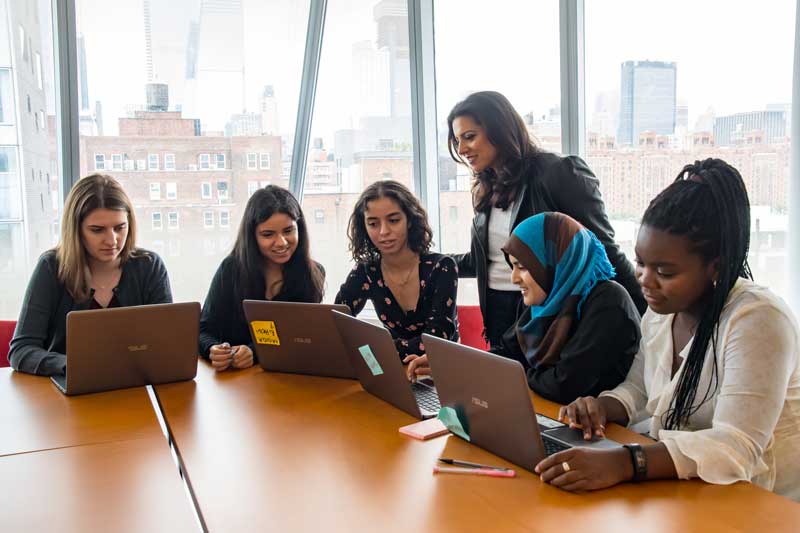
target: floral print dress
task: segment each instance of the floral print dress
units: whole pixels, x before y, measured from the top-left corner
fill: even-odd
[[[335,303],[347,305],[355,316],[361,311],[368,300],[372,301],[376,313],[393,338],[401,359],[411,354],[424,355],[425,349],[420,336],[425,333],[454,341],[458,341],[458,329],[456,304],[458,273],[455,261],[449,256],[433,253],[420,255],[419,272],[420,290],[416,308],[409,312],[404,311],[383,279],[379,261],[366,264],[358,264],[352,270],[336,296]]]

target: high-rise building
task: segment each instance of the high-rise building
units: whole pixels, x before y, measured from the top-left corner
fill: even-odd
[[[373,12],[374,18],[377,24],[377,45],[379,50],[385,50],[388,54],[390,116],[395,117],[410,117],[410,69],[407,1],[403,0],[382,0],[375,5]]]
[[[620,118],[617,137],[619,145],[632,145],[637,143],[641,133],[646,131],[664,135],[673,135],[676,124],[676,83],[677,67],[675,62],[645,61],[625,61],[621,66]]]
[[[279,135],[280,129],[278,110],[278,106],[273,85],[266,85],[261,95],[259,104],[261,116],[261,129],[260,133],[268,135]]]
[[[757,138],[762,140],[757,144],[764,143],[770,144],[784,140],[786,136],[786,119],[784,111],[757,111],[753,112],[739,113],[715,118],[713,130],[716,146],[728,146],[752,143],[752,139]],[[761,134],[753,136],[754,131]]]
[[[261,114],[255,113],[242,113],[232,115],[225,126],[225,135],[230,137],[239,136],[258,136],[262,134],[262,127],[263,119]]]
[[[0,0],[0,50],[7,51],[0,56],[0,122],[4,125],[0,130],[0,303],[18,302],[22,295],[19,282],[39,255],[54,244],[56,223],[54,209],[51,169],[46,89],[47,78],[41,46],[41,26],[49,23],[48,14],[40,12],[40,3],[21,0]],[[0,313],[12,317],[17,310],[0,308]]]
[[[352,49],[352,58],[355,90],[353,108],[358,118],[369,116],[390,116],[391,110],[389,64],[389,52],[386,48],[378,49],[373,41],[367,40],[354,43]]]
[[[194,65],[187,64],[187,74],[194,74],[193,78],[187,78],[183,110],[189,115],[199,117],[203,124],[203,130],[222,130],[230,116],[245,111],[244,26],[242,0],[201,0],[199,22],[195,33],[190,29],[187,59],[196,61]],[[193,51],[193,39],[197,49]]]

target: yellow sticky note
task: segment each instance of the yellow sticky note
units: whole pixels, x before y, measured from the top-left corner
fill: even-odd
[[[280,342],[275,325],[273,321],[251,321],[251,327],[257,344],[264,344],[280,346]]]

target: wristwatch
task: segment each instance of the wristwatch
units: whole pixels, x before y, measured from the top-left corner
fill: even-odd
[[[630,452],[633,469],[633,476],[632,481],[636,482],[646,480],[647,478],[647,457],[641,445],[633,443],[629,444],[625,444],[624,447]]]

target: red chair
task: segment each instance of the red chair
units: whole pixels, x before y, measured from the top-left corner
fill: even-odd
[[[10,366],[8,359],[9,347],[10,342],[13,336],[16,324],[16,321],[0,321],[0,367],[6,367]]]
[[[480,307],[476,305],[462,305],[457,307],[457,314],[459,325],[460,342],[465,345],[483,350],[488,350],[489,346],[483,337],[483,332],[484,326]]]

